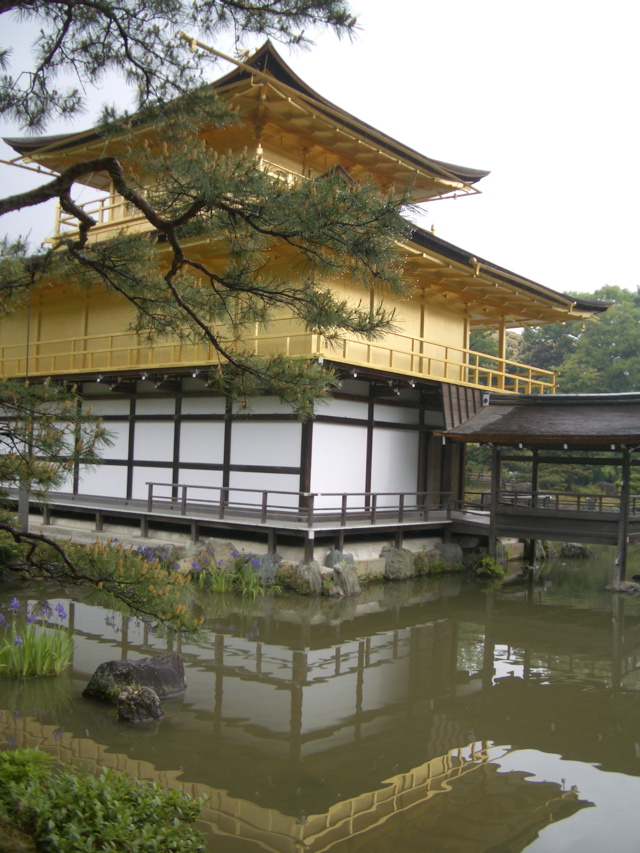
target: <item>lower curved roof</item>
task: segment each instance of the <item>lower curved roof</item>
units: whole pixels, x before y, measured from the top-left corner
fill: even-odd
[[[604,450],[619,449],[621,445],[640,450],[640,393],[539,395],[497,395],[487,392],[484,396],[482,409],[458,426],[440,434],[453,441],[472,443],[483,443],[528,448],[564,449],[565,444],[575,450]]]

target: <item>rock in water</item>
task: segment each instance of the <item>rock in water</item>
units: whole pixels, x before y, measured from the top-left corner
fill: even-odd
[[[564,543],[560,550],[560,557],[567,559],[592,558],[596,555],[585,545],[577,543]]]
[[[415,558],[413,554],[406,549],[400,549],[386,545],[381,551],[381,555],[386,561],[384,576],[390,580],[403,580],[415,576]]]
[[[355,566],[344,561],[334,566],[333,573],[333,583],[336,585],[343,595],[355,595],[360,594],[361,590],[356,571]]]
[[[117,711],[118,719],[125,722],[145,722],[159,719],[164,716],[158,696],[154,690],[148,687],[137,687],[132,686],[124,688],[117,699]]]
[[[150,687],[160,699],[171,698],[181,695],[186,690],[186,683],[183,664],[179,655],[175,653],[142,659],[136,661],[115,660],[101,664],[91,678],[82,695],[86,697],[96,698],[115,703],[125,687]]]
[[[316,561],[312,561],[307,564],[302,564],[298,567],[297,574],[297,589],[301,594],[314,595],[320,595],[322,587],[322,582],[320,568]]]

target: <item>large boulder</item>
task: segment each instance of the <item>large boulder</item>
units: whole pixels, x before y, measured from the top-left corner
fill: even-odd
[[[577,543],[564,543],[560,550],[560,557],[566,559],[593,558],[595,555],[588,546]]]
[[[354,564],[346,561],[334,565],[332,582],[329,594],[335,596],[348,596],[360,594],[361,590]]]
[[[354,565],[354,556],[350,553],[345,553],[337,549],[335,549],[328,552],[325,559],[324,566],[333,569],[336,565],[344,563]]]
[[[381,550],[381,557],[385,558],[385,566],[384,577],[390,580],[401,580],[413,577],[416,573],[415,568],[415,555],[408,550],[387,546]]]
[[[186,682],[182,660],[178,654],[173,653],[165,655],[141,659],[136,661],[120,660],[109,661],[100,665],[91,678],[82,695],[86,697],[95,698],[110,702],[116,702],[122,691],[128,687],[149,687],[162,699],[173,698],[181,695],[186,689]]]
[[[117,702],[117,715],[119,720],[132,723],[153,721],[162,718],[164,714],[158,696],[154,690],[148,687],[131,687],[125,687],[118,697]]]
[[[461,545],[453,542],[448,543],[440,542],[435,544],[434,550],[437,554],[437,559],[445,563],[452,568],[461,565],[463,562],[463,551]]]
[[[282,557],[277,554],[267,554],[260,557],[260,567],[255,570],[261,581],[268,586],[272,586],[275,582],[276,575],[282,562]]]
[[[297,575],[294,582],[296,590],[301,594],[310,595],[320,595],[322,590],[322,578],[320,568],[317,562],[313,560],[307,564],[301,563],[297,570]]]

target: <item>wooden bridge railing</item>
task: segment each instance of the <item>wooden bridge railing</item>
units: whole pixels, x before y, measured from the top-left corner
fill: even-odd
[[[620,513],[620,501],[619,497],[597,493],[587,494],[564,491],[552,492],[545,490],[540,490],[536,492],[526,491],[503,491],[499,492],[498,501],[499,506],[510,506],[516,508],[520,507],[539,510],[609,513]],[[466,490],[464,501],[460,502],[460,508],[476,509],[481,508],[489,510],[490,504],[490,491],[472,491]],[[630,495],[629,516],[640,515],[640,495]]]

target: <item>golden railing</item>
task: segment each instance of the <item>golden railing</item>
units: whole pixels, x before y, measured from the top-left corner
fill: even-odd
[[[153,228],[138,209],[117,193],[112,193],[83,202],[77,201],[78,207],[95,220],[97,224],[91,231],[93,238],[102,239],[108,236],[108,232],[115,228],[126,230],[144,230]],[[304,178],[302,173],[261,158],[258,162],[261,169],[291,184]],[[58,206],[54,229],[55,236],[71,234],[79,228],[79,222],[75,217]],[[142,195],[146,194],[143,189]]]
[[[555,374],[549,371],[427,339],[395,334],[391,343],[346,338],[336,343],[328,343],[318,334],[306,332],[267,332],[257,325],[242,341],[242,350],[265,356],[281,353],[291,357],[318,358],[349,366],[356,376],[359,368],[374,368],[412,379],[425,378],[507,393],[555,393]],[[148,372],[185,366],[200,370],[220,362],[220,356],[211,344],[187,344],[176,341],[158,342],[152,345],[131,334],[119,332],[69,338],[44,340],[0,346],[0,375],[6,378],[68,375],[82,373],[101,373],[113,376],[120,372],[135,370]]]

